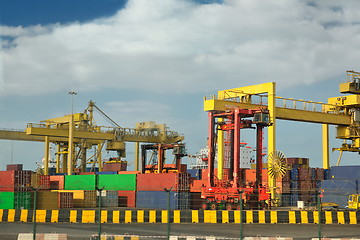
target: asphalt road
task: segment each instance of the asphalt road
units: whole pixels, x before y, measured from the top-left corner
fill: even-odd
[[[314,224],[243,224],[243,237],[255,236],[270,237],[272,236],[291,237],[297,240],[306,240],[318,237],[318,226]],[[208,224],[198,223],[196,224],[171,224],[170,229],[170,234],[178,236],[213,236],[225,238],[239,238],[240,234],[239,224]],[[102,224],[102,233],[121,235],[125,234],[145,236],[160,236],[165,237],[167,233],[167,225],[160,223],[133,223],[129,224]],[[97,234],[99,225],[95,224],[54,223],[38,223],[36,226],[36,232],[41,233],[64,233],[68,234],[68,239],[80,240],[81,239],[90,239],[91,234]],[[359,225],[322,225],[322,237],[339,238],[360,238],[360,229]],[[32,232],[33,227],[33,223],[0,223],[0,239],[16,239],[17,233],[27,233]],[[140,239],[161,239],[161,237],[151,238],[148,237]]]

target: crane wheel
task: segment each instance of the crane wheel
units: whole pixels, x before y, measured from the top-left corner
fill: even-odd
[[[234,205],[231,203],[227,203],[225,207],[227,211],[228,209],[229,211],[234,209]]]
[[[216,210],[217,208],[217,203],[216,202],[212,202],[211,204],[210,202],[210,209],[212,210]]]
[[[209,209],[209,205],[208,202],[204,201],[201,205],[201,209],[205,210]]]

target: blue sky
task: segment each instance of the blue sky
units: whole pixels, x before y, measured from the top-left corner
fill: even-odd
[[[184,134],[189,153],[194,153],[204,146],[207,135],[207,124],[206,113],[202,111],[203,97],[215,94],[219,90],[276,81],[278,96],[326,102],[327,98],[338,96],[338,83],[345,81],[345,70],[360,71],[358,63],[360,32],[359,26],[360,18],[355,10],[360,8],[358,1],[319,1],[276,0],[264,2],[259,0],[192,1],[188,0],[75,0],[32,0],[2,0],[0,10],[0,29],[1,43],[0,68],[0,127],[22,129],[30,122],[36,122],[70,113],[71,103],[68,91],[73,90],[79,92],[74,99],[76,111],[84,111],[89,100],[95,101],[99,107],[123,127],[134,127],[137,121],[154,121],[167,124],[171,129]],[[321,166],[321,125],[278,121],[277,147],[289,157],[309,157],[312,166]],[[23,162],[28,169],[33,169],[36,161],[42,159],[43,145],[39,143],[0,141],[0,169],[10,162]],[[354,164],[360,159],[358,154],[344,154],[343,164]],[[252,133],[247,131],[244,137],[252,145]],[[336,163],[338,153],[331,153],[331,164]],[[129,154],[128,161],[132,161],[132,144],[128,144]],[[330,147],[337,147],[341,143],[332,139]],[[108,124],[99,119],[98,125]]]

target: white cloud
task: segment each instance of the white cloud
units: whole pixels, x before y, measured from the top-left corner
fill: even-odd
[[[71,86],[82,91],[109,89],[143,90],[176,93],[206,91],[213,89],[221,89],[225,86],[234,87],[256,83],[275,81],[284,86],[294,86],[304,83],[310,84],[314,82],[328,80],[350,69],[358,70],[359,42],[359,17],[354,11],[360,7],[358,1],[348,1],[344,3],[336,1],[323,1],[319,2],[288,0],[265,1],[229,0],[221,4],[211,4],[201,5],[179,0],[130,0],[126,8],[119,11],[116,15],[106,18],[96,19],[91,22],[62,25],[23,27],[15,27],[1,26],[1,34],[5,37],[2,42],[3,48],[1,54],[3,69],[0,81],[0,95],[16,94],[29,95],[51,93],[67,90]]]

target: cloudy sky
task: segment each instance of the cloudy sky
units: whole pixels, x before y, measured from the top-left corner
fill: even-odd
[[[274,81],[277,85],[277,96],[327,102],[327,98],[339,96],[338,84],[345,81],[347,70],[359,71],[360,16],[358,12],[360,2],[355,0],[341,1],[272,0],[268,1],[252,0],[98,0],[32,0],[4,0],[0,9],[0,34],[1,38],[0,73],[0,128],[24,129],[28,123],[69,114],[71,109],[70,89],[79,93],[74,98],[74,110],[80,112],[85,109],[89,100],[95,101],[98,106],[122,127],[134,127],[137,121],[154,121],[167,124],[171,129],[184,134],[189,153],[194,153],[204,146],[207,135],[207,118],[202,109],[204,96],[212,95],[221,90]],[[277,147],[289,157],[309,157],[312,166],[321,166],[321,125],[279,121]],[[0,169],[10,162],[23,163],[31,170],[43,154],[43,144],[6,141],[0,142]],[[344,154],[343,165],[357,164],[359,154]],[[338,156],[337,152],[331,154],[331,163],[335,164]],[[339,146],[340,142],[332,139],[330,148]],[[129,144],[129,162],[133,145]],[[100,117],[98,125],[105,124]],[[331,135],[335,132],[332,126]]]

